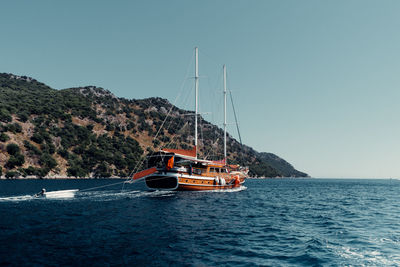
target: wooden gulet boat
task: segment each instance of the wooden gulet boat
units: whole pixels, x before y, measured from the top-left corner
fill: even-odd
[[[224,147],[224,159],[219,161],[214,161],[199,159],[197,155],[198,136],[197,132],[198,110],[198,49],[196,46],[195,51],[195,143],[192,150],[172,149],[165,148],[148,157],[148,166],[151,167],[133,175],[132,180],[134,181],[144,179],[147,187],[151,189],[164,190],[198,191],[205,190],[225,190],[240,187],[248,176],[249,168],[236,165],[231,165],[227,164],[226,132],[226,97],[227,93],[226,86],[226,69],[225,65],[223,66],[224,74]]]

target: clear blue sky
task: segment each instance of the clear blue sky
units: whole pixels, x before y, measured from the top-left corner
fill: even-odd
[[[204,75],[199,84],[216,83],[210,77],[224,64],[228,65],[229,83],[236,99],[244,142],[257,150],[275,153],[290,162],[298,169],[317,177],[400,177],[400,1],[339,0],[335,1],[255,1],[216,0],[212,1],[98,1],[39,1],[3,1],[0,12],[1,37],[0,42],[0,71],[31,76],[57,89],[88,85],[100,86],[110,90],[117,96],[127,98],[164,97],[173,102],[185,77],[195,46],[200,48],[200,75]]]

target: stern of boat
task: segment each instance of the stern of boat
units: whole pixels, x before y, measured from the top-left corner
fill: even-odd
[[[158,172],[153,174],[146,177],[145,180],[146,185],[149,189],[162,190],[174,190],[178,188],[178,177],[175,175],[166,173]]]

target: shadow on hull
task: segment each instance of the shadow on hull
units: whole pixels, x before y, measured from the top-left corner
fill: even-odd
[[[176,177],[168,177],[160,175],[160,176],[155,175],[153,176],[147,177],[145,180],[146,186],[152,189],[166,189],[173,190],[177,188],[178,186],[178,181]]]

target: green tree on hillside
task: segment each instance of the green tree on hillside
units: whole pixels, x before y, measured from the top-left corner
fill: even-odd
[[[7,109],[3,108],[1,109],[0,110],[0,121],[5,122],[11,122],[12,120],[12,118],[9,111]]]
[[[19,153],[17,153],[15,154],[10,156],[10,157],[6,165],[9,169],[12,169],[16,167],[17,166],[21,166],[25,163],[25,159],[23,155]]]
[[[4,133],[0,133],[0,142],[5,142],[9,140],[10,139],[8,135]]]
[[[20,149],[18,145],[14,143],[9,143],[11,144],[8,144],[6,148],[8,153],[11,155],[14,155],[20,152]]]
[[[46,168],[48,168],[50,170],[56,167],[57,166],[57,162],[56,161],[51,155],[47,153],[43,153],[40,157],[40,164]]]

